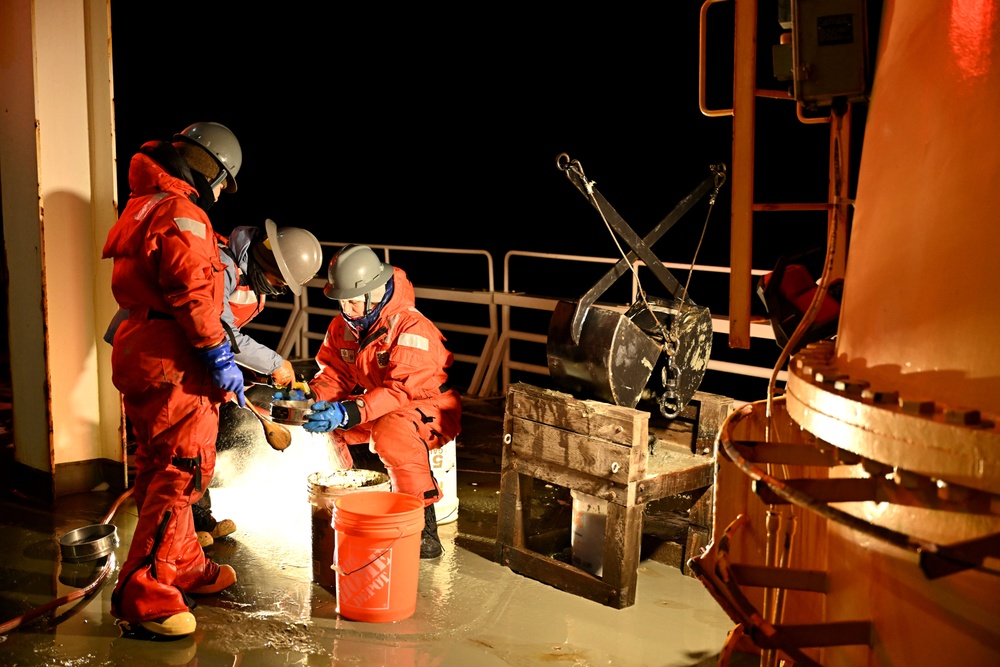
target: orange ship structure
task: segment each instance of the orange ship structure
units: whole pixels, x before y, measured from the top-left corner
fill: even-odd
[[[726,651],[759,651],[762,665],[1000,665],[1000,300],[996,269],[1000,238],[997,209],[991,194],[1000,189],[1000,152],[995,138],[1000,97],[1000,3],[990,0],[903,2],[884,2],[851,224],[838,329],[834,337],[798,345],[810,322],[808,312],[786,347],[786,387],[731,413],[719,433],[714,541],[689,564],[736,623]],[[834,190],[827,267],[813,304],[819,304],[834,273],[838,242],[846,242],[848,228]],[[827,17],[847,3],[792,1],[793,8],[820,8]]]

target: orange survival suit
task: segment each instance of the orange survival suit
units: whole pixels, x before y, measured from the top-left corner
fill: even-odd
[[[391,295],[361,339],[342,314],[332,319],[316,359],[321,368],[309,384],[318,401],[339,401],[344,403],[349,418],[345,427],[330,432],[334,440],[353,445],[369,442],[386,467],[394,491],[418,497],[427,507],[442,497],[431,470],[429,451],[444,446],[460,433],[461,403],[459,392],[448,387],[447,369],[453,364],[453,354],[444,347],[444,337],[434,324],[415,308],[415,290],[403,270],[395,266]]]
[[[224,297],[223,266],[213,229],[206,212],[196,205],[197,189],[172,175],[142,151],[132,157],[129,172],[130,200],[109,234],[102,255],[114,259],[112,290],[119,306],[130,313],[114,334],[112,357],[113,382],[121,392],[137,443],[133,496],[139,515],[127,558],[123,563],[112,599],[112,613],[119,618],[139,622],[171,616],[194,608],[184,592],[215,581],[220,567],[205,557],[194,531],[191,506],[209,485],[214,474],[220,403],[225,393],[213,384],[211,373],[195,349],[222,342],[226,335],[220,320]],[[157,142],[148,142],[142,150],[150,150]]]

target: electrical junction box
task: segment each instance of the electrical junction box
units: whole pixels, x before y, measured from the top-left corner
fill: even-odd
[[[843,98],[848,102],[865,101],[868,92],[867,71],[867,32],[864,0],[791,0],[793,96],[797,101],[810,108],[833,105],[835,98]]]

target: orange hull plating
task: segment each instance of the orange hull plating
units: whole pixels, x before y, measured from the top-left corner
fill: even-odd
[[[812,345],[790,359],[785,396],[751,404],[733,414],[721,430],[714,543],[694,568],[738,624],[732,644],[759,648],[764,665],[791,656],[797,663],[834,666],[1000,664],[1000,378],[1000,309],[995,266],[1000,234],[992,193],[1000,187],[1000,151],[994,138],[1000,98],[1000,3],[990,0],[885,3],[860,170],[837,340]]]

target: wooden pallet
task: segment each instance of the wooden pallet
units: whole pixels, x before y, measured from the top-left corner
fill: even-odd
[[[697,393],[688,412],[697,411],[697,427],[650,429],[649,412],[591,400],[578,399],[568,394],[521,383],[509,387],[505,412],[496,560],[511,570],[563,590],[618,609],[634,605],[645,503],[715,485],[714,439],[723,420],[732,409],[732,399]],[[602,575],[597,575],[528,548],[528,525],[534,480],[581,492],[607,501]],[[710,495],[697,503],[698,523],[688,536],[688,550],[705,547],[712,524]]]

